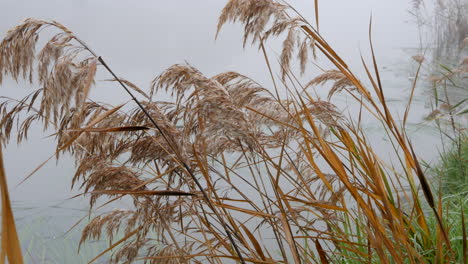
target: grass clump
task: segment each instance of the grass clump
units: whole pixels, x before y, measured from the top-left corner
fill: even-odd
[[[424,263],[431,259],[425,252],[439,252],[437,260],[445,262],[458,261],[444,214],[444,207],[432,190],[404,128],[412,103],[408,104],[401,122],[396,120],[388,107],[373,48],[368,60],[362,60],[369,86],[364,84],[320,34],[317,0],[315,24],[309,22],[283,1],[230,0],[220,14],[218,32],[227,22],[240,22],[244,27],[244,46],[250,40],[264,56],[273,86],[266,88],[242,73],[224,72],[208,77],[190,64],[175,64],[153,79],[149,89],[142,89],[115,74],[106,62],[70,30],[58,22],[28,19],[9,31],[0,44],[0,80],[5,75],[38,83],[43,87],[22,100],[7,99],[0,105],[2,141],[9,142],[14,124],[18,124],[17,141],[24,141],[33,121],[56,130],[56,158],[67,152],[76,160],[77,168],[72,183],[82,190],[96,216],[83,228],[80,243],[107,238],[110,246],[90,262],[113,250],[110,259],[112,263],[143,261],[151,263],[341,263],[346,261],[360,263]],[[132,97],[134,108],[125,103],[115,106],[93,101],[88,95],[99,72],[107,74]],[[372,146],[361,126],[364,114],[381,124],[394,151],[395,164],[387,165]],[[332,102],[337,93],[343,93],[360,106],[359,111],[347,116]],[[282,50],[275,68],[263,43],[278,37],[284,37]],[[45,27],[59,32],[36,53],[37,38]],[[108,204],[124,197],[132,201],[130,208],[106,210]],[[327,62],[317,75],[305,75],[311,60]],[[313,95],[312,89],[321,89],[324,84],[332,84],[327,101]],[[156,101],[160,93],[170,94],[170,102]],[[300,67],[297,73],[293,64],[296,57]],[[301,72],[309,82],[300,81]]]

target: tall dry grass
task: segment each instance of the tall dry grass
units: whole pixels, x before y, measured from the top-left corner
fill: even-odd
[[[0,182],[1,206],[2,217],[1,224],[0,259],[0,263],[5,263],[5,259],[7,259],[9,263],[16,263],[21,264],[23,263],[23,259],[21,251],[20,243],[17,232],[11,204],[9,194],[6,175],[3,160],[3,152],[0,147]]]
[[[141,89],[129,81],[119,78],[105,61],[71,31],[56,21],[28,19],[10,30],[0,44],[0,82],[5,74],[16,80],[26,79],[43,87],[22,100],[4,98],[0,108],[2,141],[8,143],[16,123],[18,143],[26,140],[28,131],[34,122],[56,130],[57,148],[52,158],[68,153],[75,159],[77,169],[72,181],[88,197],[93,211],[104,212],[90,221],[82,233],[81,243],[103,237],[109,239],[110,247],[90,262],[113,250],[111,261],[117,263],[141,260],[150,263],[227,263],[424,263],[428,261],[448,263],[464,258],[451,249],[450,228],[446,224],[440,199],[431,189],[405,131],[405,125],[411,103],[407,106],[402,122],[396,121],[387,105],[373,49],[370,64],[362,60],[370,86],[364,85],[318,31],[318,1],[315,2],[316,18],[315,25],[310,24],[290,6],[281,1],[229,0],[219,17],[218,32],[226,22],[238,22],[244,26],[244,44],[259,45],[275,86],[268,89],[241,73],[225,72],[209,77],[190,65],[173,65],[154,79],[149,90]],[[97,71],[107,71],[111,79],[128,92],[136,106],[129,111],[129,102],[114,107],[88,99]],[[393,166],[384,163],[380,153],[376,153],[361,126],[362,116],[365,111],[382,124],[398,158]],[[303,84],[297,78],[318,55],[334,66]],[[280,74],[275,78],[270,57],[263,44],[276,37],[285,37],[279,58]],[[334,93],[344,93],[362,107],[350,117],[341,113],[333,104]],[[309,90],[328,82],[333,84],[327,102],[314,97]],[[133,201],[133,208],[105,211],[108,204],[125,196]],[[44,28],[54,28],[59,32],[36,52],[38,37]],[[170,93],[172,102],[159,102],[153,98],[164,92]],[[427,223],[428,215],[435,215],[437,222],[434,228]],[[299,73],[295,72],[295,55],[299,63]],[[288,95],[284,98],[278,96],[280,90]]]

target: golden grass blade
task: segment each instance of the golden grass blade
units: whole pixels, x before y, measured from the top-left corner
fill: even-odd
[[[241,223],[240,224],[240,225],[249,238],[253,245],[256,251],[259,255],[263,261],[266,261],[266,258],[260,245],[260,244],[253,234],[252,234],[246,226]]]
[[[1,246],[0,263],[4,264],[5,256],[6,256],[10,264],[22,264],[23,262],[20,243],[17,232],[14,218],[9,196],[7,183],[3,160],[2,148],[0,146],[0,186],[2,206],[2,218],[1,241]]]
[[[264,217],[273,218],[277,218],[276,216],[269,214],[261,212],[259,212],[243,208],[230,205],[226,204],[223,204],[215,202],[213,204],[219,207],[228,209],[241,212],[247,214],[258,217]]]
[[[284,209],[285,208],[280,207],[281,212],[280,216],[281,215],[280,219],[284,230],[285,230],[284,234],[290,248],[290,252],[292,253],[294,261],[294,263],[298,264],[302,263],[299,254],[297,247],[297,246],[293,237],[291,228],[290,224],[287,219],[286,213]]]
[[[363,247],[367,245],[363,244],[362,244],[354,242],[347,240],[338,239],[333,237],[315,236],[295,236],[295,238],[310,239],[325,240],[337,242],[349,245],[358,246]],[[355,253],[360,254],[364,254],[364,253],[357,251],[355,251]],[[334,235],[332,234],[328,234],[329,236]],[[326,234],[326,232],[321,232],[324,234]],[[313,231],[317,231],[319,230],[315,230]]]
[[[319,0],[315,0],[314,2],[315,10],[315,16],[316,22],[317,32],[321,31],[319,29]]]
[[[342,66],[346,69],[348,69],[347,65],[336,53],[321,36],[317,34],[312,30],[308,27],[304,25],[300,27],[305,30],[308,34],[320,44],[319,48],[323,48],[323,51],[325,55],[330,56],[329,58],[333,58],[332,61],[336,60]]]
[[[124,83],[127,86],[129,87],[138,93],[142,95],[147,99],[150,99],[150,96],[149,96],[142,90],[136,85],[133,83],[129,81],[122,78],[117,78],[119,79],[114,78],[112,79],[108,79],[104,81],[108,81],[120,82]]]
[[[377,81],[375,81],[368,68],[362,56],[361,55],[361,60],[365,69],[372,86],[377,94],[380,101],[384,109],[385,116],[382,115],[378,108],[377,110],[385,120],[388,126],[392,129],[392,124],[390,120],[391,119],[391,115],[388,109],[387,104],[383,90],[383,86],[382,85],[375,54],[373,46],[372,35],[372,16],[369,25],[369,39],[374,70]],[[375,109],[378,107],[374,105]]]
[[[325,201],[319,201],[310,199],[308,200],[299,199],[299,198],[291,196],[288,195],[287,198],[293,201],[298,202],[315,207],[333,210],[343,211],[346,212],[347,210],[338,206],[333,205],[328,203]]]
[[[403,122],[403,127],[405,127],[408,116],[412,102],[414,97],[414,93],[416,88],[416,85],[419,75],[422,65],[422,62],[420,62],[417,71],[414,78],[411,90],[410,97],[407,104],[404,115]]]
[[[147,130],[151,128],[144,126],[122,126],[122,127],[102,128],[86,128],[74,129],[66,130],[66,132],[127,132],[136,131]]]
[[[385,102],[386,102],[385,99],[379,71],[374,49],[373,47],[372,34],[372,16],[371,14],[369,25],[369,32],[368,30],[369,40],[373,64],[379,90],[377,91],[377,90],[375,91],[381,93],[380,94],[380,98],[385,107],[386,107]]]
[[[108,110],[97,117],[90,122],[86,128],[90,128],[95,125],[102,121],[111,115],[116,112],[126,104],[121,104],[113,108]]]
[[[38,166],[22,180],[16,185],[18,186],[22,184],[27,180],[39,170],[53,158],[56,156],[56,152],[49,157],[49,158],[44,161]]]
[[[322,247],[319,241],[316,239],[315,241],[314,239],[316,249],[319,254],[320,259],[321,263],[322,264],[327,264],[329,263],[325,252]]]

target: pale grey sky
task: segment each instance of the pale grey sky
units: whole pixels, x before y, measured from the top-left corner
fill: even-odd
[[[263,78],[264,69],[258,66],[263,64],[255,49],[243,50],[240,41],[242,34],[240,26],[227,26],[215,43],[214,38],[217,20],[219,14],[226,1],[222,0],[86,0],[0,0],[0,37],[8,29],[24,18],[31,17],[56,20],[67,26],[109,61],[110,65],[119,73],[143,86],[147,85],[150,79],[172,64],[188,61],[209,75],[226,70],[242,70]],[[359,48],[367,49],[367,30],[371,11],[374,18],[374,34],[375,44],[381,55],[396,47],[413,46],[417,40],[415,25],[405,23],[410,17],[407,11],[411,6],[409,0],[360,0],[356,1],[342,0],[319,1],[322,34],[343,54],[350,57],[359,56]],[[289,2],[309,19],[313,21],[313,0],[294,0]]]

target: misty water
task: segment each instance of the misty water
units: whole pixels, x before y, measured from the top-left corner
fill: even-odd
[[[0,37],[3,37],[8,28],[15,26],[20,20],[29,17],[57,20],[68,27],[84,40],[99,54],[103,56],[118,75],[132,81],[141,87],[148,87],[152,79],[172,64],[188,62],[209,76],[225,71],[237,71],[251,77],[268,88],[273,87],[263,57],[255,47],[242,48],[242,28],[238,25],[227,25],[215,41],[217,18],[225,2],[217,0],[195,1],[188,0],[166,1],[74,1],[41,1],[1,0],[0,5]],[[54,137],[47,137],[54,132],[35,127],[31,131],[28,142],[17,146],[13,140],[7,147],[4,154],[9,186],[23,246],[27,248],[43,248],[44,252],[34,254],[53,255],[45,258],[62,257],[62,261],[68,260],[76,253],[78,230],[65,234],[78,220],[88,214],[88,201],[81,197],[70,199],[81,191],[70,188],[75,166],[71,158],[64,158],[58,163],[53,159],[25,182],[18,185],[27,175],[54,153]],[[320,2],[320,32],[361,78],[366,79],[360,60],[360,54],[370,63],[368,29],[371,13],[373,21],[373,41],[385,91],[390,109],[402,117],[410,94],[413,80],[418,65],[411,57],[421,52],[418,30],[409,11],[411,4],[409,0],[377,1],[367,0],[357,1],[332,0]],[[420,82],[417,87],[407,126],[417,153],[421,159],[430,162],[437,159],[440,146],[439,134],[432,124],[423,119],[430,111],[429,104],[431,93],[425,87],[424,82]],[[91,94],[92,99],[115,104],[127,101],[127,95],[114,84],[98,81]],[[363,125],[368,137],[375,143],[376,149],[385,158],[391,145],[385,143],[384,132],[376,121],[369,118]],[[21,82],[6,80],[2,86],[2,95],[20,99],[37,87]],[[313,19],[313,1],[288,1],[309,19]],[[98,254],[106,246],[101,243],[85,248],[82,259],[75,259],[73,263],[82,263]],[[338,95],[335,100],[351,117],[358,112],[358,105],[347,104],[349,97]],[[268,44],[267,48],[271,54],[280,53],[280,41]],[[109,78],[103,71],[96,79],[101,80]],[[111,205],[108,209],[127,205],[123,202]],[[329,90],[317,91],[325,99]],[[55,253],[49,250],[55,246]],[[51,263],[65,263],[59,260]]]

